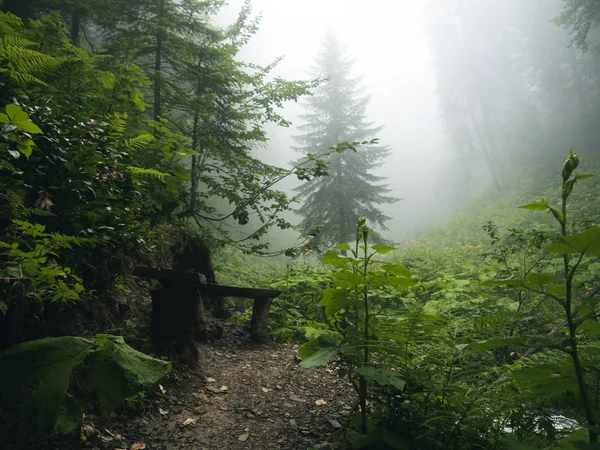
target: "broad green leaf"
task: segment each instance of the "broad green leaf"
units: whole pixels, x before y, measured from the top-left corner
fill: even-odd
[[[321,262],[325,264],[329,264],[337,268],[346,268],[348,261],[350,261],[350,258],[342,257],[332,250],[327,250],[326,254],[325,254],[321,260]]]
[[[566,286],[562,284],[552,284],[548,286],[547,285],[546,292],[548,293],[557,296],[561,296],[566,295]]]
[[[345,289],[339,289],[330,287],[323,292],[323,296],[319,304],[319,306],[325,307],[327,316],[330,317],[338,312],[343,309],[348,309],[352,303],[352,299],[349,292]]]
[[[298,351],[302,359],[302,361],[299,366],[300,369],[305,369],[325,365],[337,357],[341,350],[339,344],[335,338],[329,334],[323,333],[317,338],[302,345]]]
[[[553,253],[562,254],[584,253],[598,257],[600,257],[600,226],[597,226],[577,234],[566,236],[562,236],[553,244],[546,248],[547,250]]]
[[[46,338],[27,342],[12,347],[0,354],[0,398],[10,403],[22,404],[27,426],[35,434],[48,433],[55,430],[61,433],[71,432],[79,426],[82,412],[89,398],[94,397],[103,411],[112,410],[122,402],[124,398],[154,383],[166,374],[170,364],[138,352],[125,344],[122,337],[99,335],[94,339],[75,337]],[[86,395],[77,398],[78,391],[68,392],[75,371],[84,364],[87,368],[78,383]]]
[[[402,391],[406,384],[398,372],[383,368],[378,368],[370,366],[364,366],[353,369],[354,371],[368,380],[376,382],[381,385],[391,385]]]
[[[89,371],[84,383],[85,390],[96,398],[100,407],[103,412],[112,412],[127,397],[139,391],[139,389],[152,386],[167,374],[170,367],[170,363],[153,358],[134,349],[127,345],[121,336],[97,335],[97,343],[101,345],[87,360]]]
[[[513,437],[507,434],[507,435],[503,437],[510,450],[539,450],[534,447],[532,447],[527,444],[523,443],[519,441]]]
[[[352,272],[347,270],[336,272],[333,276],[336,281],[335,282],[336,287],[349,288],[355,288],[364,284],[365,280],[363,276],[357,273]]]
[[[5,400],[20,403],[20,399],[28,398],[23,407],[27,428],[36,435],[49,433],[54,429],[57,422],[59,407],[65,400],[67,389],[75,368],[80,365],[93,349],[93,340],[68,336],[70,337],[47,338],[25,342],[11,347],[0,354],[0,397]]]
[[[537,364],[530,367],[516,368],[511,372],[511,376],[519,388],[529,391],[534,396],[551,396],[565,393],[570,391],[577,392],[578,387],[573,370],[572,365],[568,364],[563,365],[546,363],[548,364]]]
[[[20,106],[12,104],[6,105],[6,111],[11,124],[13,124],[18,130],[33,134],[41,134],[42,130],[36,125],[30,121],[28,114],[24,112]]]
[[[333,247],[333,248],[344,251],[351,251],[351,248],[349,244],[340,244]]]
[[[559,448],[567,450],[600,450],[600,444],[596,443],[589,443],[589,433],[587,428],[581,427],[573,431],[568,436],[563,439],[559,441]]]
[[[538,287],[538,286],[547,285],[555,281],[554,275],[537,273],[533,273],[528,275],[526,279],[527,281],[526,285],[531,288]]]
[[[0,123],[9,124],[10,122],[10,120],[7,114],[3,113],[0,113]]]
[[[577,331],[578,332],[585,332],[591,335],[600,336],[600,322],[598,322],[594,320],[586,320],[578,326]]]
[[[389,246],[378,244],[371,246],[371,249],[376,251],[376,252],[380,254],[384,254],[392,251],[397,250],[397,248]]]
[[[34,142],[30,139],[23,139],[25,140],[21,140],[17,143],[17,147],[20,152],[21,152],[28,160],[31,155],[33,151]]]
[[[513,337],[497,338],[493,338],[486,340],[478,341],[467,344],[460,344],[455,346],[460,350],[469,349],[476,351],[484,351],[507,346],[512,345],[524,345],[525,343],[523,337],[514,336]]]
[[[413,275],[412,274],[409,269],[400,264],[387,264],[383,266],[380,268],[389,274],[404,277],[409,278]]]
[[[34,134],[41,134],[43,133],[41,129],[35,124],[29,120],[27,121],[17,123],[13,122],[13,123],[18,129],[27,133]]]
[[[6,112],[9,118],[12,123],[26,121],[30,120],[28,114],[24,112],[20,106],[13,104],[7,104],[6,107]]]
[[[545,199],[541,199],[540,201],[534,202],[519,206],[518,208],[532,210],[546,210],[549,206],[549,202]]]

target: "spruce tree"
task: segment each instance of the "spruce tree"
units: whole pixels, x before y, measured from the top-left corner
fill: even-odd
[[[371,173],[383,164],[385,157],[391,152],[387,146],[357,146],[356,151],[348,150],[343,153],[334,153],[329,162],[328,176],[307,181],[296,189],[305,200],[297,212],[304,217],[299,227],[303,233],[310,234],[313,229],[320,226],[318,241],[326,245],[346,242],[354,238],[357,220],[361,216],[365,216],[369,223],[385,230],[385,221],[389,219],[377,206],[398,200],[385,194],[391,190],[379,183],[385,178]],[[293,137],[298,145],[294,149],[305,154],[319,154],[327,151],[329,147],[344,142],[364,141],[375,137],[382,127],[367,121],[366,113],[369,97],[363,94],[364,89],[360,84],[360,78],[352,78],[351,72],[353,63],[344,52],[334,35],[327,35],[311,75],[326,79],[303,106],[307,112],[299,117],[306,123],[297,128],[303,133]]]

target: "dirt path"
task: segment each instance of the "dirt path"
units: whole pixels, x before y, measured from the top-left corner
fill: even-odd
[[[83,447],[89,449],[149,449],[172,450],[176,449],[219,450],[307,449],[317,443],[338,440],[352,401],[351,387],[329,369],[323,368],[304,371],[297,371],[296,347],[286,344],[249,345],[245,339],[232,340],[231,336],[217,343],[200,345],[201,373],[185,373],[180,381],[163,385],[163,391],[154,397],[144,413],[125,422],[124,418],[117,415],[103,425],[96,424],[93,417],[88,420],[96,432]]]

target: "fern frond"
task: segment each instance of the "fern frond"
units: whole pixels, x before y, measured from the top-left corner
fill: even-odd
[[[145,133],[137,136],[133,138],[125,140],[125,146],[129,149],[138,150],[142,150],[150,144],[156,140],[153,135],[149,133]]]
[[[167,176],[171,176],[169,174],[158,171],[154,169],[148,169],[132,166],[127,166],[127,168],[134,176],[143,177],[148,177],[158,179],[163,182]]]
[[[0,60],[4,61],[3,71],[11,78],[19,83],[25,84],[27,83],[46,84],[36,76],[38,74],[49,73],[58,68],[64,62],[63,59],[54,57],[37,51],[30,48],[34,43],[22,37],[12,34],[8,34],[0,37]]]

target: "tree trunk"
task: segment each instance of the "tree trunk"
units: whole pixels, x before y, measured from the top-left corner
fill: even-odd
[[[163,17],[164,13],[164,0],[160,0],[159,7],[159,11],[157,19],[159,26],[156,36],[155,70],[154,71],[154,103],[153,107],[154,111],[154,120],[158,120],[162,114],[161,94],[162,62],[162,58],[164,35],[164,21]]]

